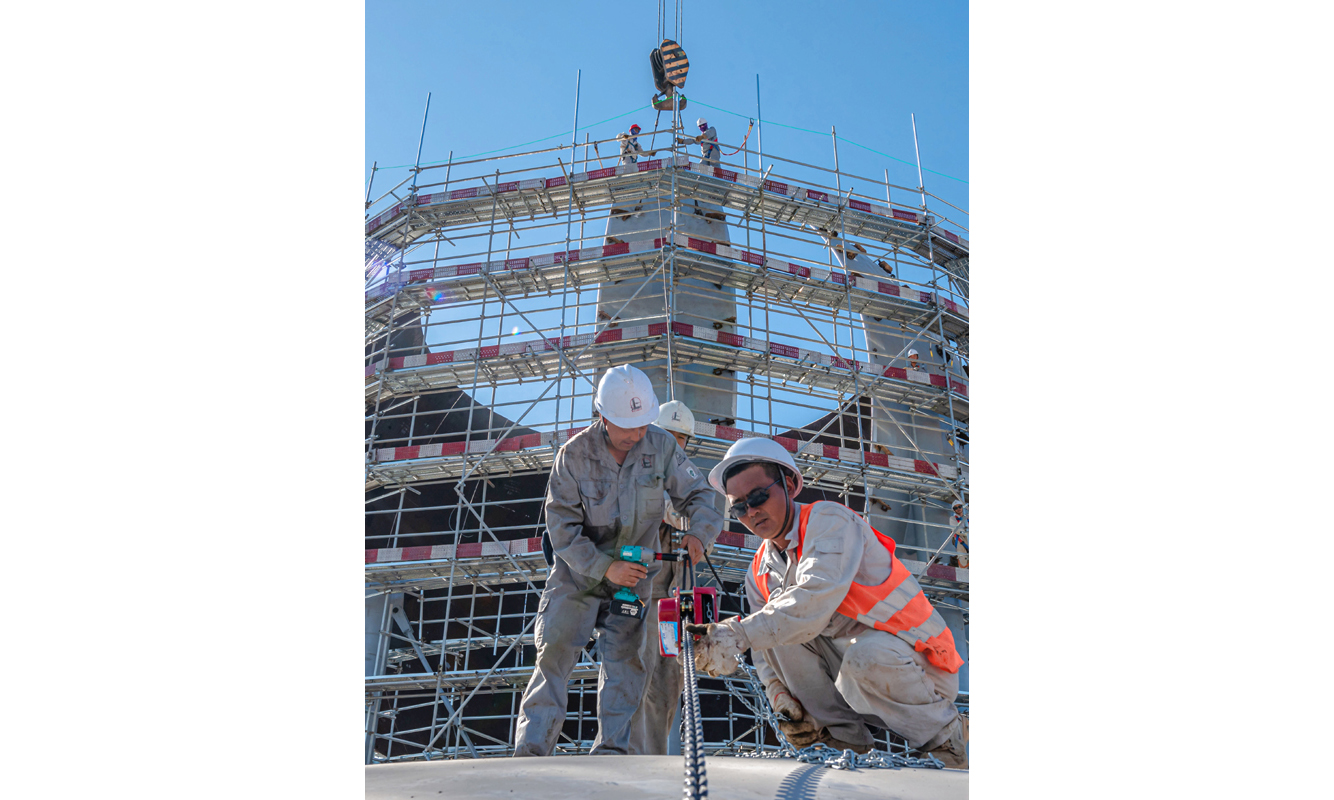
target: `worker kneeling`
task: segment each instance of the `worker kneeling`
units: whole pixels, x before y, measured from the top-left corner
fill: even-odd
[[[696,647],[696,668],[715,678],[735,671],[738,655],[749,649],[773,710],[788,717],[779,727],[797,748],[820,742],[865,753],[874,745],[868,724],[894,731],[920,752],[930,752],[950,767],[967,768],[965,729],[953,702],[958,692],[958,668],[964,663],[956,652],[952,634],[905,566],[894,555],[894,540],[875,531],[859,514],[836,502],[795,503],[804,483],[793,459],[778,443],[762,438],[736,442],[709,475],[710,485],[726,495],[732,514],[762,540],[745,583],[754,614],[704,626],[686,626],[689,631],[703,635]]]

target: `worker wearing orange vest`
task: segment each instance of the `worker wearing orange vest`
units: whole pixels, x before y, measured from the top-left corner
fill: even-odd
[[[958,691],[958,669],[964,663],[956,651],[952,634],[903,563],[894,556],[894,541],[873,529],[859,514],[836,502],[795,503],[804,483],[793,459],[782,446],[770,440],[755,438],[737,441],[708,476],[711,486],[726,495],[733,515],[762,540],[747,577],[746,590],[755,613],[704,626],[686,626],[701,637],[695,649],[697,669],[716,678],[733,672],[742,653],[749,649],[771,706],[789,719],[779,725],[791,743],[799,747],[820,742],[865,753],[874,743],[868,724],[894,731],[920,752],[930,752],[950,767],[967,768],[966,725],[953,704]]]

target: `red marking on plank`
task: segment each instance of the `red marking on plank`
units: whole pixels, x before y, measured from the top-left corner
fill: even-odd
[[[925,576],[952,581],[958,581],[958,576],[954,567],[938,564],[933,564],[925,570]]]
[[[959,241],[959,237],[955,234],[951,232],[942,230],[940,232],[950,241],[957,244]]]
[[[719,331],[717,334],[717,341],[720,343],[738,347],[744,346],[744,337],[734,334]]]
[[[468,543],[458,545],[456,552],[456,557],[461,558],[466,558],[481,557],[483,544],[479,543]]]
[[[454,358],[454,351],[449,351],[447,352],[429,354],[427,358],[427,364],[432,365],[444,363],[452,363]]]
[[[425,268],[427,269],[413,270],[408,273],[407,283],[419,282],[428,280],[432,278],[434,273],[434,268]]]
[[[378,550],[372,549],[367,549],[365,552],[365,563],[375,563],[378,557]]]
[[[762,266],[764,262],[764,258],[761,254],[753,253],[746,251],[742,251],[742,260],[749,263]]]
[[[657,169],[662,166],[663,160],[661,159],[655,159],[638,163],[638,171],[642,172]]]
[[[518,547],[519,552],[536,552],[541,550],[541,537],[532,537],[514,541],[523,543]],[[511,552],[515,552],[513,546],[511,546]]]
[[[449,194],[449,199],[474,198],[477,194],[477,187],[473,187],[469,188],[451,191]]]
[[[593,180],[613,176],[617,173],[615,167],[602,168],[604,169],[593,170],[588,172],[588,180]]]
[[[851,369],[853,362],[847,360],[837,356],[831,356],[832,365],[838,368],[845,369]]]
[[[514,270],[527,269],[529,265],[529,258],[520,258],[518,259],[509,259],[505,261],[505,269],[510,270]]]
[[[893,367],[886,367],[883,373],[884,376],[902,380],[907,380],[907,372],[905,368]]]
[[[598,344],[611,341],[620,341],[623,337],[623,331],[620,329],[607,329],[598,334],[595,338],[595,343]]]
[[[714,167],[714,176],[723,179],[733,182],[735,182],[737,177],[737,173],[733,171],[723,169],[719,167]]]
[[[858,210],[869,212],[871,211],[871,204],[861,201],[849,199],[848,203],[849,207]]]
[[[875,452],[866,452],[864,454],[867,464],[875,466],[888,467],[888,455]]]
[[[417,197],[416,201],[416,205],[420,206],[429,204],[430,201],[433,196],[432,194],[425,194]]]
[[[432,546],[426,545],[424,546],[414,546],[402,548],[401,560],[405,561],[422,560],[430,559],[432,554]]]
[[[916,222],[918,218],[916,213],[905,211],[898,209],[891,209],[892,215],[895,219],[901,219]]]
[[[508,183],[497,184],[496,189],[496,193],[504,193],[518,190],[519,186],[519,181],[506,182]]]
[[[716,539],[714,543],[736,547],[745,547],[745,534],[728,531],[722,531]]]
[[[807,188],[806,192],[808,200],[828,201],[828,197],[827,193],[816,191]]]
[[[799,348],[770,342],[770,351],[775,354],[793,358],[800,358],[800,353]]]
[[[388,369],[391,370],[402,369],[404,365],[404,357],[395,357],[389,359]]]
[[[897,287],[891,284],[877,281],[877,288],[878,292],[885,294],[898,295]]]
[[[395,460],[415,459],[419,456],[420,446],[410,446],[406,447],[400,447],[395,449],[393,455]]]
[[[914,460],[914,470],[915,472],[938,476],[940,476],[935,466],[931,462],[927,462],[923,460]]]
[[[810,277],[812,271],[808,268],[802,267],[796,264],[788,263],[788,271],[793,274],[803,277]]]
[[[950,387],[956,392],[967,397],[967,386],[961,382],[950,380]]]
[[[567,181],[563,175],[559,177],[549,178],[546,181],[546,188],[550,189],[550,188],[562,186],[566,185]]]
[[[604,245],[602,251],[602,256],[610,256],[629,253],[629,243],[622,242],[609,245]]]
[[[713,254],[716,254],[716,244],[691,237],[687,237],[687,244],[688,248]]]
[[[693,336],[693,325],[686,323],[678,322],[674,322],[671,324],[673,333],[688,336]]]
[[[715,434],[718,438],[722,438],[734,441],[739,441],[742,437],[742,431],[733,427],[722,425],[715,425],[716,429]]]
[[[821,445],[822,449],[822,455],[827,458],[838,460],[839,458],[839,448],[835,445]]]
[[[800,445],[800,440],[786,437],[774,437],[773,440],[790,452],[796,452]]]
[[[649,336],[659,336],[665,334],[667,331],[667,323],[654,323],[649,325]]]
[[[467,443],[463,441],[459,441],[442,444],[441,455],[463,455],[466,451]]]
[[[517,451],[523,449],[521,439],[523,437],[512,437],[498,442],[494,447],[494,452],[508,452]]]
[[[479,274],[482,265],[479,263],[473,263],[471,264],[465,264],[457,266],[457,275],[459,276]]]
[[[847,277],[845,275],[837,273],[831,273],[830,278],[833,282],[843,285],[846,284]]]
[[[494,345],[490,346],[485,346],[480,348],[478,358],[483,359],[496,358],[499,354],[499,345]]]
[[[945,376],[932,374],[929,377],[931,385],[943,388],[947,388],[947,382]]]
[[[767,180],[764,180],[764,189],[784,195],[788,194],[789,186],[785,183]]]

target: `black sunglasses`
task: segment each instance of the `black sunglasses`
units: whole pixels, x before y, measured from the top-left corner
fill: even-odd
[[[768,486],[751,491],[746,498],[731,505],[729,509],[733,516],[739,520],[747,514],[749,509],[756,508],[762,505],[769,500],[770,496],[768,489],[783,479],[781,477],[773,482],[771,482]]]

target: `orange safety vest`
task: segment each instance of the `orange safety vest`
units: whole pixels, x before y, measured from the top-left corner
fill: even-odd
[[[952,633],[941,616],[928,601],[916,579],[894,554],[896,542],[872,527],[874,533],[891,556],[891,572],[887,580],[876,587],[853,583],[836,612],[875,628],[891,633],[912,644],[917,652],[923,652],[931,664],[949,673],[956,673],[964,661],[957,653]],[[752,572],[761,595],[767,604],[769,599],[768,572],[760,567],[765,546],[760,546],[752,560]],[[815,503],[802,507],[800,515],[796,559],[800,561],[809,514]]]

